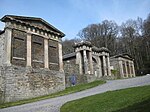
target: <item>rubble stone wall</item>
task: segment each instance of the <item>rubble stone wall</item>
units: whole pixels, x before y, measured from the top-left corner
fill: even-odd
[[[5,66],[1,67],[1,73],[0,71],[1,77],[5,78],[5,82],[3,82],[0,93],[1,97],[0,95],[1,102],[0,103],[10,102],[25,99],[32,98],[44,95],[47,95],[55,92],[60,91],[65,89],[65,78],[64,73],[63,73],[56,71],[52,71],[45,69],[37,69],[29,68],[14,66],[10,66],[4,67]]]

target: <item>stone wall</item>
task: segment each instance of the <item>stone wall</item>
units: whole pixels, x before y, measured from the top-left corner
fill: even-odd
[[[1,34],[0,37],[0,66],[4,65],[3,64],[4,51],[4,34]]]
[[[72,86],[71,85],[70,77],[71,77],[73,73],[75,75],[77,80],[76,82],[77,86],[78,84],[87,83],[97,80],[99,79],[94,75],[92,74],[80,74],[79,71],[79,66],[80,65],[76,64],[76,58],[71,58],[71,59],[64,61],[64,67],[65,77],[65,81],[66,87]]]
[[[1,34],[0,37],[0,104],[3,99],[2,95],[4,90],[3,87],[4,87],[3,82],[4,84],[4,79],[2,71],[2,67],[1,67],[3,64],[4,50],[4,34]]]
[[[4,78],[5,79],[5,83],[3,82],[0,93],[1,94],[0,99],[1,97],[1,103],[8,102],[31,98],[39,96],[46,95],[59,91],[64,90],[65,88],[65,78],[64,73],[63,73],[56,71],[52,71],[45,69],[37,69],[21,67],[14,66],[10,66],[4,67],[4,65],[1,69],[0,76]]]
[[[0,102],[1,104],[4,98],[3,93],[4,95],[4,79],[2,71],[3,73],[2,68],[0,65]]]

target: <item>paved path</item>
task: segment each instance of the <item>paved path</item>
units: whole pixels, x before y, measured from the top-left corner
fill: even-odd
[[[59,112],[61,106],[65,103],[69,101],[81,98],[88,96],[94,95],[95,94],[102,93],[107,91],[120,89],[132,87],[146,85],[150,85],[150,74],[149,76],[145,76],[139,77],[128,79],[119,80],[107,81],[107,83],[100,86],[94,87],[94,88],[79,92],[72,94],[59,97],[49,99],[41,101],[40,101],[33,103],[26,104],[18,106],[12,107],[1,109],[0,108],[0,112]]]

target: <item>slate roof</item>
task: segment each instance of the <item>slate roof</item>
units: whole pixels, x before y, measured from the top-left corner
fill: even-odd
[[[63,60],[64,60],[75,57],[76,55],[76,53],[74,51],[73,53],[67,54],[63,56]]]

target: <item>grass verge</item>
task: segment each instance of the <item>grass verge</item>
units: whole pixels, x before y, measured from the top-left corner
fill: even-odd
[[[97,86],[101,84],[103,84],[107,81],[103,81],[99,80],[100,81],[95,81],[90,83],[82,84],[71,87],[69,87],[62,91],[52,94],[44,96],[34,98],[30,99],[22,100],[14,102],[4,103],[5,104],[0,104],[0,108],[4,108],[12,106],[15,106],[28,103],[34,102],[42,100],[56,97],[65,95],[81,91],[87,89]]]
[[[61,112],[150,112],[150,85],[148,86],[137,87],[125,89],[113,91],[109,91],[101,94],[95,95],[88,97],[83,98],[78,100],[72,101],[65,104],[61,107]]]

